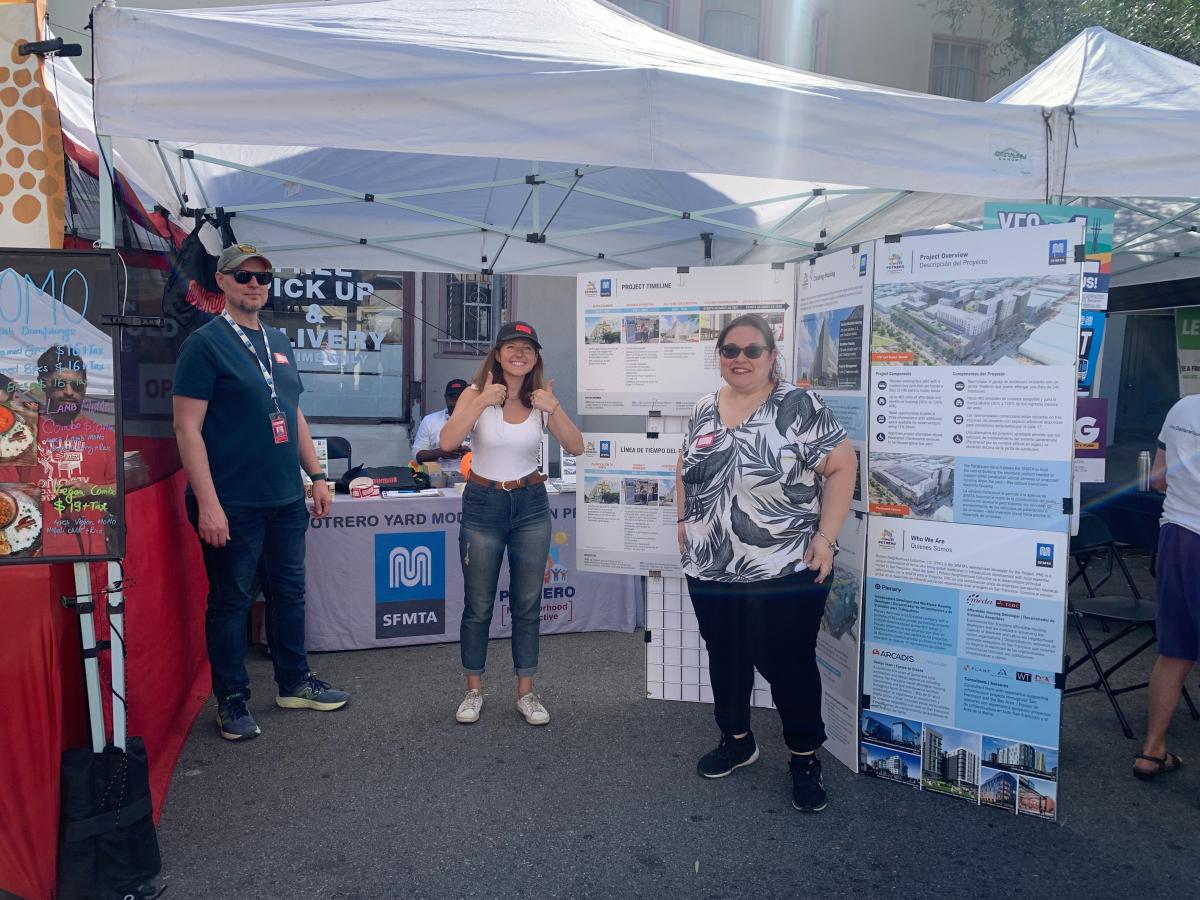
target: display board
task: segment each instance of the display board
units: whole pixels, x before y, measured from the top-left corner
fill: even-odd
[[[797,314],[794,343],[793,377],[796,384],[814,390],[846,431],[858,455],[859,471],[851,507],[858,512],[866,509],[867,415],[870,315],[874,278],[872,242],[815,259],[798,267]]]
[[[1200,393],[1200,308],[1193,307],[1175,309],[1175,315],[1180,397]]]
[[[103,320],[118,311],[115,251],[36,251],[4,250],[0,252],[0,564],[117,559],[124,554],[123,479],[120,427],[118,354],[114,353],[113,331]]]
[[[998,201],[986,203],[984,207],[983,226],[985,230],[1035,227],[1054,224],[1073,223],[1081,224],[1085,228],[1083,245],[1086,257],[1082,285],[1081,308],[1086,311],[1103,311],[1107,309],[1114,237],[1115,213],[1112,209]]]
[[[791,358],[795,271],[794,266],[768,265],[622,271],[581,275],[577,280],[578,412],[586,414],[689,416],[699,395],[720,385],[719,368],[715,347],[717,335],[730,320],[744,313],[759,313],[771,324],[784,361]]]
[[[1081,224],[1003,231],[926,236],[877,245],[872,318],[869,497],[871,513],[963,523],[1065,530],[1068,518],[1063,499],[1070,499],[1081,267],[1075,256],[1082,237]]]
[[[680,435],[663,434],[655,439],[638,433],[584,433],[584,453],[577,458],[576,492],[577,498],[577,566],[584,571],[682,577],[677,536],[676,463],[680,450]]]

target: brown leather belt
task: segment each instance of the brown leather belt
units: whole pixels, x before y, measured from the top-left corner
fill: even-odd
[[[494,481],[483,477],[470,470],[467,475],[467,481],[489,488],[494,488],[506,491],[511,491],[533,485],[541,484],[547,481],[547,476],[537,471],[518,479],[507,481]]]

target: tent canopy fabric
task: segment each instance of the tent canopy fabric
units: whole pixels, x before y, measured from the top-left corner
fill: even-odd
[[[794,260],[890,233],[943,226],[976,227],[983,199],[1155,198],[1098,202],[1118,207],[1118,233],[1139,255],[1117,255],[1113,285],[1194,274],[1199,260],[1169,255],[1194,250],[1194,204],[1177,198],[1200,197],[1200,176],[1192,148],[1200,117],[1200,68],[1091,28],[990,103],[970,103],[843,81],[724,53],[664,32],[598,0],[337,0],[302,5],[167,11],[98,7],[95,14],[96,120],[157,202],[176,213],[185,208],[228,211],[237,237],[260,245],[276,265],[562,274],[607,268]]]

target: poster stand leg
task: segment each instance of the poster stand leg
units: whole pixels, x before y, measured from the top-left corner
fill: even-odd
[[[111,560],[108,565],[107,611],[112,644],[110,656],[112,692],[113,745],[123,751],[127,749],[127,712],[125,674],[125,650],[123,576],[121,563]]]
[[[91,739],[93,752],[98,754],[102,752],[106,744],[103,711],[101,700],[97,642],[95,634],[94,609],[88,562],[75,562],[73,566],[76,595],[80,617],[81,636]]]

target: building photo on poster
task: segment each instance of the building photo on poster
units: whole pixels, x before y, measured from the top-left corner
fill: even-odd
[[[0,255],[0,564],[115,559],[123,554],[123,480],[117,386],[120,382],[112,328],[103,324],[104,317],[117,313],[117,285],[114,252],[1,250]]]

